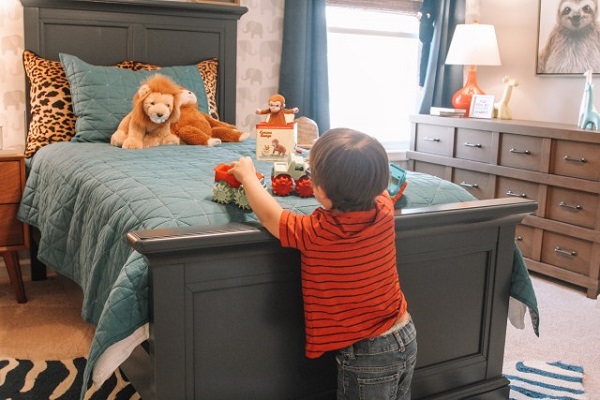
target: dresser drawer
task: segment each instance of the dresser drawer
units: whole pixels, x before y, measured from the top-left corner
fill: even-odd
[[[533,258],[533,251],[534,233],[535,229],[531,227],[524,225],[520,224],[516,226],[515,237],[515,241],[520,250],[524,256],[529,258]]]
[[[0,246],[22,246],[24,243],[24,225],[16,217],[19,204],[2,204],[0,207]]]
[[[503,177],[497,177],[496,194],[496,198],[515,197],[538,201],[539,203],[539,185],[536,183]]]
[[[500,137],[500,146],[498,163],[503,166],[534,171],[541,171],[542,159],[541,155],[542,143],[542,138],[502,133]]]
[[[569,236],[558,234],[553,232],[546,231],[543,236],[541,262],[553,265],[584,275],[588,275],[589,273],[592,248],[592,243]]]
[[[453,145],[452,147],[453,139],[454,129],[450,127],[444,127],[429,125],[418,125],[417,129],[415,146],[417,151],[432,154],[447,156],[452,157]]]
[[[16,160],[14,161],[4,161],[0,162],[0,204],[13,203],[17,203],[20,201],[22,184],[20,177],[21,166],[20,161]]]
[[[491,175],[475,171],[466,170],[455,168],[453,172],[453,177],[452,181],[465,189],[475,197],[480,200],[485,199],[490,199],[494,197],[493,182],[493,176]]]
[[[430,163],[419,161],[414,161],[414,171],[424,173],[443,179],[447,179],[445,177],[446,171],[446,167],[442,165]]]
[[[482,162],[491,163],[493,155],[491,142],[492,136],[490,132],[470,129],[459,128],[457,129],[455,147],[455,157],[458,158]]]
[[[600,145],[589,143],[574,142],[562,140],[556,140],[554,143],[554,148],[551,166],[551,172],[555,174],[597,181],[600,180]]]
[[[594,229],[596,225],[596,213],[598,202],[598,195],[591,193],[572,190],[556,187],[549,187],[546,208],[546,217],[554,220],[576,225],[587,228]]]

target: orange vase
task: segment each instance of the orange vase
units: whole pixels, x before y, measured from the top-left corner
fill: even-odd
[[[465,86],[460,89],[453,95],[452,100],[453,107],[457,109],[465,109],[465,117],[469,117],[469,111],[472,98],[473,95],[485,94],[478,86],[476,76],[476,70],[475,66],[470,66],[467,77],[467,82],[466,80]]]

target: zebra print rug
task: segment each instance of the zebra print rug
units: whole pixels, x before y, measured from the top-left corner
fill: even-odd
[[[582,400],[587,399],[583,385],[583,367],[559,362],[522,361],[518,361],[514,368],[504,374],[510,381],[510,400],[547,399],[574,400]]]
[[[0,399],[25,400],[58,399],[63,400],[78,400],[83,379],[83,372],[87,361],[84,357],[74,359],[54,361],[37,361],[9,358],[0,358]],[[120,400],[141,399],[136,391],[123,374],[118,370],[99,388],[93,387],[88,390],[85,397],[86,400]]]

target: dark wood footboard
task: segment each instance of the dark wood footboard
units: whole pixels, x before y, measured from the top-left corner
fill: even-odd
[[[281,248],[276,240],[260,227],[232,224],[218,227],[172,229],[132,232],[128,238],[131,245],[148,258],[150,271],[151,322],[148,351],[137,350],[123,367],[144,399],[250,399],[335,398],[336,368],[332,353],[314,361],[305,357],[299,255],[296,251]],[[537,208],[535,202],[518,199],[500,199],[452,204],[399,211],[396,218],[399,277],[418,331],[418,363],[413,382],[413,398],[476,399],[507,399],[509,382],[502,376],[502,367],[512,266],[515,223]]]

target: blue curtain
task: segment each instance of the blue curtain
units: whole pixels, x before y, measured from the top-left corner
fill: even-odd
[[[289,0],[285,1],[282,58],[280,70],[279,93],[285,97],[287,108],[298,107],[300,111],[296,116],[305,116],[313,120],[318,124],[320,133],[328,130],[330,126],[327,53],[326,0]]]
[[[435,0],[436,6],[433,22],[433,33],[424,81],[422,101],[418,113],[427,114],[432,106],[443,107],[452,107],[451,99],[454,93],[463,86],[463,66],[444,65],[454,30],[457,24],[464,23],[465,19],[465,0]]]

